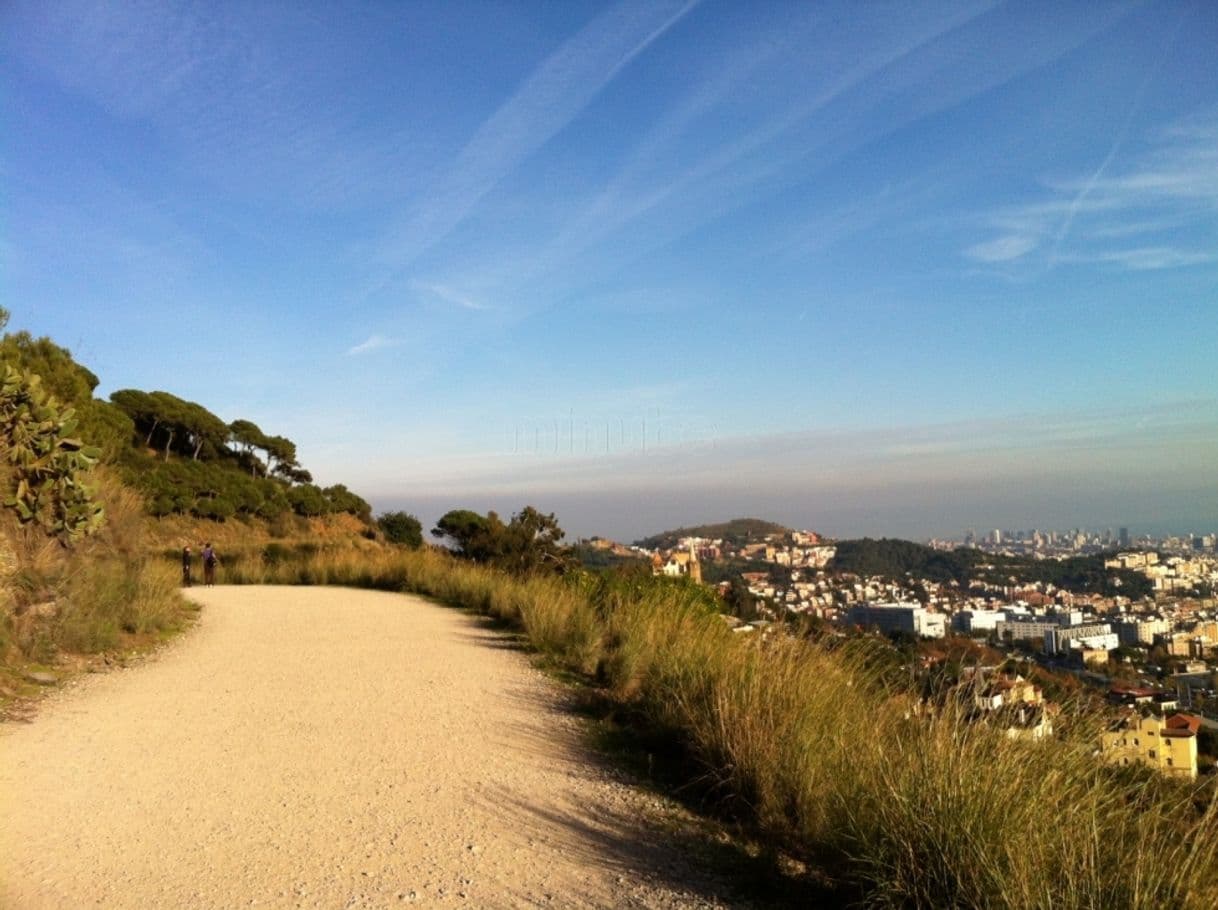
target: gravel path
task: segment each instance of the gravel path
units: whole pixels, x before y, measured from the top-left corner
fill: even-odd
[[[344,589],[220,587],[192,592],[204,607],[199,626],[143,665],[84,679],[53,697],[32,723],[0,727],[0,899],[10,908],[402,907],[412,904],[463,904],[474,907],[724,907],[726,883],[669,838],[672,808],[625,783],[581,745],[579,721],[563,711],[561,691],[481,620],[407,596]]]

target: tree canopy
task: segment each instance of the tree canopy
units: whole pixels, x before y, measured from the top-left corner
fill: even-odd
[[[377,525],[390,543],[398,544],[411,549],[418,549],[423,545],[422,526],[418,518],[403,511],[393,511],[379,515],[376,521]]]
[[[289,510],[309,516],[348,512],[371,524],[371,505],[339,483],[323,489],[313,485],[312,475],[299,464],[296,444],[285,436],[266,434],[252,421],[241,419],[227,423],[203,405],[162,390],[121,389],[111,394],[109,401],[93,398],[99,377],[73,359],[71,352],[47,338],[35,338],[26,332],[4,334],[0,348],[5,368],[13,371],[8,381],[13,419],[19,423],[35,412],[54,416],[58,463],[77,466],[57,479],[60,501],[67,502],[85,461],[100,460],[118,464],[128,483],[143,492],[153,515],[187,514],[220,520],[239,514],[271,518]],[[51,500],[34,498],[31,478],[22,492],[27,512],[43,514]],[[74,517],[63,514],[57,520],[73,527],[85,508],[82,500]],[[0,331],[7,326],[8,313],[0,307]],[[8,446],[10,457],[18,457],[18,447]],[[23,432],[24,423],[12,427],[15,434]]]
[[[457,554],[473,561],[489,564],[519,575],[550,571],[563,572],[570,566],[570,551],[560,543],[565,535],[553,514],[544,514],[528,505],[505,523],[493,510],[484,516],[471,510],[453,510],[443,515],[431,533],[438,538],[446,539]]]
[[[113,461],[127,448],[132,431],[131,422],[123,412],[106,402],[92,397],[99,380],[97,376],[74,360],[69,350],[58,345],[48,338],[35,338],[26,331],[6,334],[0,342],[0,359],[19,370],[39,377],[42,389],[64,407],[73,409],[76,425],[75,433],[89,444],[99,449],[99,458],[104,461]]]
[[[158,445],[166,462],[172,451],[197,461],[201,455],[215,459],[225,453],[230,434],[228,425],[204,406],[163,391],[144,392],[132,389],[123,389],[112,393],[110,401],[130,418],[135,428],[143,437],[145,446]]]

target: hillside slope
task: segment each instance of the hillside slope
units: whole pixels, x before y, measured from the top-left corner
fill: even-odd
[[[760,542],[770,535],[781,535],[790,533],[791,529],[776,523],[754,518],[737,518],[725,522],[685,527],[662,532],[636,541],[636,545],[650,549],[665,549],[674,547],[679,539],[689,537],[700,537],[710,539],[722,539],[741,544]]]

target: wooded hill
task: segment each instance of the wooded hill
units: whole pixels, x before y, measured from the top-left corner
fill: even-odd
[[[116,466],[126,483],[143,493],[152,516],[184,515],[220,521],[240,515],[272,519],[291,512],[306,518],[346,512],[370,523],[371,506],[341,484],[322,488],[314,484],[308,471],[299,463],[295,443],[283,436],[266,433],[254,422],[244,418],[226,422],[203,405],[164,391],[119,390],[108,401],[93,397],[99,377],[74,360],[70,352],[47,338],[33,338],[27,331],[6,334],[0,342],[0,357],[5,365],[40,377],[42,388],[56,399],[61,408],[75,410],[75,432],[88,447],[98,449],[98,461]]]
[[[1111,570],[1104,567],[1105,554],[1080,556],[1059,560],[997,555],[970,548],[943,551],[905,540],[864,538],[860,540],[844,540],[837,543],[835,556],[828,569],[865,576],[878,576],[901,582],[907,578],[926,579],[940,583],[955,582],[965,588],[977,582],[1001,585],[1015,584],[1048,583],[1075,593],[1094,593],[1109,596],[1120,595],[1137,599],[1153,592],[1153,585],[1145,576],[1128,570]]]
[[[700,537],[710,539],[721,539],[737,545],[762,542],[769,535],[784,535],[790,533],[790,529],[775,523],[754,518],[740,518],[716,524],[707,524],[667,531],[636,541],[635,545],[649,549],[669,549],[676,546],[680,539],[690,537]]]

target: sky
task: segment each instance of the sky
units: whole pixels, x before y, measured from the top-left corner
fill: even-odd
[[[554,511],[570,536],[638,537],[667,528],[751,514],[833,535],[959,536],[967,528],[1119,527],[1154,533],[1218,530],[1218,7],[1211,2],[871,3],[662,0],[599,3],[15,2],[0,6],[0,297],[16,328],[51,336],[100,376],[99,396],[121,388],[162,389],[291,439],[320,484],[343,482],[382,510],[405,508],[429,523],[449,508]]]

